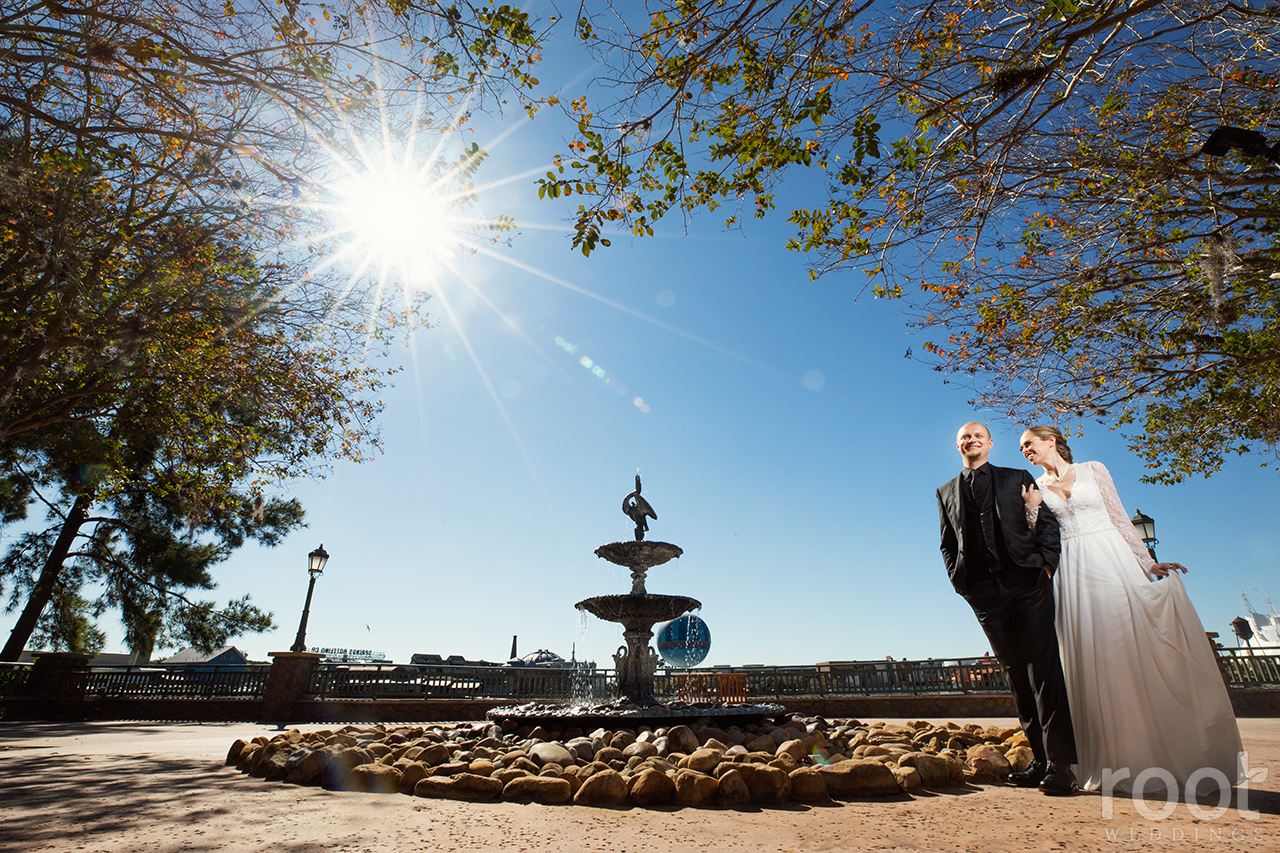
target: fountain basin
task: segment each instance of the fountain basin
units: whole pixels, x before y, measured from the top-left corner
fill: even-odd
[[[599,557],[618,565],[633,569],[647,569],[667,562],[672,559],[680,556],[683,552],[681,548],[670,543],[654,541],[620,541],[599,546],[594,553]]]
[[[655,728],[662,726],[691,725],[704,721],[721,728],[737,725],[760,724],[770,719],[782,720],[788,712],[784,706],[770,703],[744,703],[727,705],[707,703],[670,702],[666,704],[640,707],[621,700],[613,702],[586,705],[568,706],[563,704],[530,702],[522,705],[494,708],[486,713],[487,719],[502,723],[509,721],[517,725],[542,726],[555,729],[570,725],[587,730],[593,727],[616,728],[636,728],[645,725]]]
[[[645,594],[608,595],[594,596],[578,602],[575,607],[589,612],[603,620],[622,624],[626,626],[651,626],[655,623],[669,621],[689,611],[702,608],[701,602],[691,597],[670,595]]]

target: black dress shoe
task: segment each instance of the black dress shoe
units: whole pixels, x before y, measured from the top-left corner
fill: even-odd
[[[1008,782],[1013,785],[1026,788],[1037,787],[1045,776],[1048,770],[1048,762],[1042,759],[1035,759],[1025,770],[1009,773]]]
[[[1042,793],[1053,796],[1069,796],[1075,794],[1078,790],[1078,785],[1070,764],[1062,762],[1049,762],[1047,772],[1039,784],[1039,788]]]

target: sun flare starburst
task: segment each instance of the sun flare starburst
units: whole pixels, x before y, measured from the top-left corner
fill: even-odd
[[[444,187],[442,179],[429,168],[416,168],[402,164],[383,164],[379,167],[354,171],[335,183],[332,189],[335,197],[334,214],[339,228],[344,231],[350,253],[380,273],[380,277],[398,275],[406,287],[420,287],[435,276],[453,257],[460,242],[463,227],[451,210],[457,201]]]

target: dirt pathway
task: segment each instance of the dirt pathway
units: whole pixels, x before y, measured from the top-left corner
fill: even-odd
[[[0,723],[0,852],[79,851],[87,853],[170,853],[208,850],[229,853],[407,853],[411,851],[592,851],[598,853],[696,853],[700,851],[805,851],[884,850],[943,851],[1280,851],[1280,719],[1246,719],[1239,722],[1251,765],[1268,773],[1217,817],[1209,805],[1176,804],[1166,818],[1154,819],[1162,804],[1105,798],[1096,793],[1058,800],[1031,790],[997,787],[824,806],[728,810],[621,810],[505,804],[474,804],[386,795],[329,792],[248,778],[221,764],[233,739],[276,732],[274,728],[248,724],[156,724],[142,723],[34,724]]]

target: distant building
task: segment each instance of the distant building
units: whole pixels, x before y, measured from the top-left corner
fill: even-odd
[[[126,666],[130,665],[132,661],[132,655],[125,653],[99,653],[89,660],[89,667],[103,667]],[[25,650],[19,654],[18,663],[33,663],[35,655],[46,654],[47,650]]]
[[[474,667],[496,667],[502,664],[484,660],[469,660],[460,655],[451,655],[446,658],[436,654],[415,653],[411,655],[410,664],[418,666],[451,666]]]
[[[587,662],[572,660],[566,660],[555,652],[543,648],[522,657],[510,659],[504,663],[498,663],[486,660],[470,660],[461,655],[451,655],[445,658],[437,654],[415,653],[410,657],[410,665],[430,667],[532,667],[553,669],[594,670],[594,662]]]
[[[512,661],[508,661],[508,665],[525,667],[570,668],[574,665],[554,652],[543,648]]]
[[[179,665],[199,669],[220,669],[237,668],[242,669],[250,662],[247,654],[232,645],[209,652],[202,652],[193,648],[186,648],[171,656],[154,664],[164,666]]]

